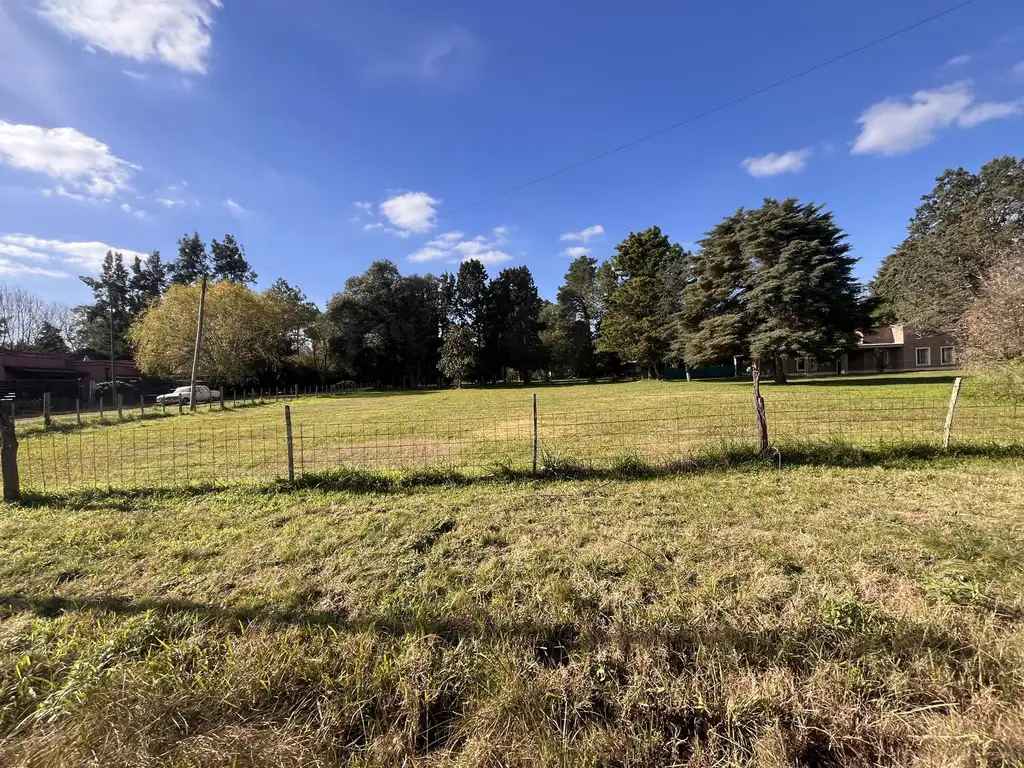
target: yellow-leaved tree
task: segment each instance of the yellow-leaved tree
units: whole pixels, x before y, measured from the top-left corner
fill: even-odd
[[[201,379],[219,385],[241,385],[261,374],[279,367],[286,334],[288,330],[285,309],[280,302],[272,297],[254,292],[245,284],[223,281],[209,284],[206,300],[203,342],[199,359],[198,374]],[[136,362],[145,374],[171,378],[181,378],[190,376],[201,291],[199,284],[172,286],[165,295],[153,302],[131,326],[128,335],[135,351]]]

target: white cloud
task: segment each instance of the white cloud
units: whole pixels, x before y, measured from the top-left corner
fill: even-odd
[[[583,246],[574,246],[566,249],[563,253],[564,256],[574,259],[583,256],[587,256],[591,253],[591,249]]]
[[[970,128],[990,120],[1003,118],[1021,114],[1023,101],[1014,102],[986,102],[970,108],[961,114],[958,119],[958,124],[964,128]]]
[[[82,40],[88,48],[98,48],[113,54],[141,61],[158,61],[184,72],[205,74],[212,45],[213,12],[222,7],[221,0],[39,0],[40,15],[70,37]]]
[[[369,223],[364,225],[363,229],[366,231],[370,231],[374,230],[383,229],[384,225],[379,222]]]
[[[129,189],[132,174],[138,167],[113,155],[107,145],[68,127],[47,129],[36,126],[15,124],[0,120],[0,161],[16,168],[42,174],[62,181],[94,198],[111,198],[121,191]]]
[[[460,27],[454,27],[418,40],[406,40],[396,47],[393,53],[385,53],[382,57],[379,48],[375,46],[371,55],[373,60],[365,69],[366,74],[377,79],[408,78],[430,83],[442,82],[451,85],[467,81],[475,74],[484,53],[484,47],[480,39],[470,30]]]
[[[45,254],[33,251],[20,245],[15,245],[4,243],[0,243],[0,255],[29,260],[34,261],[51,261],[53,258]]]
[[[812,156],[813,152],[809,149],[801,149],[788,151],[783,153],[771,153],[758,157],[750,157],[742,161],[741,166],[752,176],[757,178],[768,177],[784,173],[797,173],[805,169],[807,160]]]
[[[172,198],[158,198],[156,202],[161,205],[169,209],[184,205],[185,201],[180,199]]]
[[[450,251],[430,246],[426,246],[416,251],[408,257],[408,261],[420,263],[431,261],[448,259],[450,256]]]
[[[368,211],[372,210],[373,206],[372,202],[364,201],[358,201],[354,203],[356,207],[364,211]]]
[[[225,207],[235,216],[239,218],[247,218],[252,216],[252,212],[244,207],[242,205],[231,198],[227,198],[224,202]]]
[[[27,275],[37,275],[55,278],[67,278],[71,276],[66,272],[27,265],[11,261],[5,258],[0,258],[0,275],[12,276]]]
[[[582,231],[565,233],[560,236],[560,241],[580,241],[586,243],[603,234],[605,230],[601,224],[588,227]]]
[[[108,250],[120,251],[126,259],[132,259],[136,256],[145,259],[147,254],[126,249],[114,247],[101,242],[72,242],[43,239],[23,234],[0,234],[0,244],[18,247],[32,251],[38,256],[47,256],[66,263],[84,267],[91,271],[98,271]]]
[[[387,230],[400,237],[409,237],[412,233],[420,234],[428,231],[435,226],[436,207],[441,201],[424,192],[408,192],[385,200],[379,207],[380,213],[396,228]]]
[[[136,81],[145,81],[148,79],[148,75],[133,70],[127,69],[123,69],[122,72],[128,77]]]
[[[937,131],[956,125],[962,128],[970,128],[988,120],[1011,116],[1020,113],[1020,102],[1005,103],[987,102],[972,107],[974,97],[969,82],[959,82],[932,91],[922,90],[914,93],[909,102],[893,99],[888,99],[871,106],[856,121],[863,127],[852,148],[854,154],[878,154],[892,156],[917,149],[935,141]]]
[[[499,248],[507,242],[507,227],[495,227],[490,238],[481,234],[467,240],[462,232],[449,232],[438,235],[408,257],[409,261],[420,263],[434,261],[453,263],[474,259],[489,265],[499,264],[512,260],[511,256]]]
[[[946,62],[945,66],[952,67],[957,67],[967,65],[973,60],[973,56],[965,54],[956,56],[953,57]]]
[[[122,211],[128,214],[132,215],[137,218],[142,219],[146,218],[147,214],[144,210],[133,209],[128,203],[123,203],[120,207]]]

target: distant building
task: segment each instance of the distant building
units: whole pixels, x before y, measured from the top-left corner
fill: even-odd
[[[41,352],[0,351],[0,388],[4,394],[22,392],[34,397],[43,392],[59,393],[63,396],[72,397],[72,392],[77,389],[77,397],[91,400],[96,385],[111,379],[111,364],[109,360],[78,360],[62,354]],[[117,379],[138,379],[142,375],[133,361],[115,361]]]
[[[952,369],[957,365],[956,350],[952,336],[947,333],[923,333],[914,331],[903,325],[889,325],[872,329],[859,335],[858,347],[843,355],[841,359],[829,361],[819,361],[813,358],[786,358],[785,370],[788,375],[864,374],[890,371],[897,372]]]

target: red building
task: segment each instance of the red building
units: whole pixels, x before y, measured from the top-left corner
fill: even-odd
[[[19,399],[40,397],[42,392],[51,392],[58,396],[91,400],[96,384],[111,380],[111,364],[109,360],[76,360],[62,354],[39,352],[0,351],[0,389],[5,397],[14,393]],[[116,361],[116,374],[119,379],[138,379],[142,375],[133,361]]]

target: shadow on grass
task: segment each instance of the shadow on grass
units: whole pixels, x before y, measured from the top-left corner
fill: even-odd
[[[907,386],[937,384],[952,384],[957,377],[956,373],[930,375],[926,376],[912,376],[909,372],[905,374],[897,373],[889,375],[870,374],[862,376],[850,375],[814,378],[800,378],[791,375],[786,385],[775,385],[770,381],[766,384],[782,388],[791,387],[845,387]]]
[[[67,434],[102,427],[122,426],[133,423],[168,419],[192,415],[187,409],[179,415],[176,405],[164,411],[157,406],[153,406],[144,414],[129,411],[123,418],[118,418],[115,411],[109,411],[101,418],[97,412],[84,413],[81,425],[76,421],[55,421],[48,427],[41,423],[18,429],[17,433],[18,439],[50,434]],[[212,410],[202,406],[197,408],[196,415],[207,415],[212,413],[228,415],[236,411],[247,410],[273,404],[270,400],[256,403],[248,402],[232,405],[226,402],[223,410],[216,405]]]
[[[231,632],[246,633],[253,622],[272,628],[290,626],[352,632],[374,632],[397,639],[432,635],[453,646],[464,640],[511,641],[518,645],[532,646],[539,662],[549,667],[569,664],[574,654],[593,650],[619,632],[598,609],[580,611],[570,623],[528,620],[507,621],[503,615],[480,609],[461,615],[438,615],[414,605],[381,615],[351,616],[347,610],[321,610],[312,608],[324,595],[314,587],[296,598],[293,605],[268,604],[235,606],[176,599],[108,595],[96,597],[64,597],[56,595],[0,594],[0,616],[27,612],[48,620],[74,613],[108,613],[131,616],[152,612],[168,616],[181,615],[220,625]],[[632,642],[668,647],[670,662],[680,672],[696,657],[695,649],[738,660],[750,668],[764,670],[778,664],[806,672],[823,660],[848,661],[882,653],[898,664],[912,663],[915,659],[941,657],[954,666],[977,673],[979,666],[990,667],[984,671],[995,676],[1003,663],[993,659],[982,659],[979,650],[939,626],[888,615],[871,606],[848,600],[843,602],[826,599],[797,625],[755,629],[722,623],[711,626],[688,623],[632,632]]]
[[[21,502],[23,506],[64,506],[74,509],[105,508],[129,510],[140,502],[177,500],[230,491],[264,495],[308,491],[377,494],[403,492],[419,488],[531,482],[536,483],[574,481],[631,481],[724,471],[766,471],[802,467],[856,468],[861,467],[909,467],[930,462],[976,458],[1024,459],[1024,444],[1013,445],[979,444],[965,445],[946,450],[929,443],[904,442],[873,448],[861,448],[838,442],[781,444],[764,458],[742,446],[726,446],[679,460],[652,463],[635,456],[624,456],[602,465],[568,456],[546,455],[535,474],[530,467],[508,463],[492,465],[488,471],[475,473],[447,466],[407,471],[370,470],[351,467],[304,473],[292,482],[278,478],[255,483],[211,481],[176,487],[87,488],[53,492],[25,491]]]

